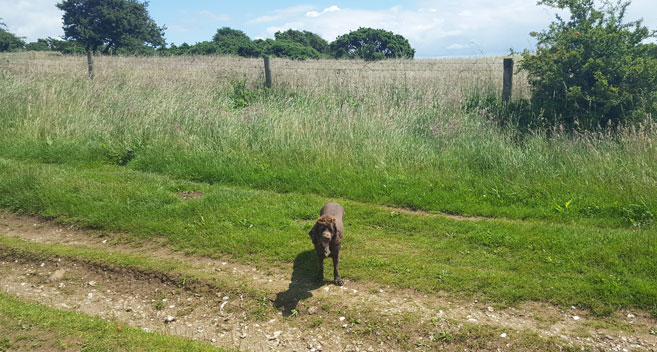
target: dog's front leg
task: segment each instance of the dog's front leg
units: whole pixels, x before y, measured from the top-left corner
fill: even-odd
[[[343,285],[343,281],[340,277],[338,270],[339,258],[339,252],[332,257],[333,261],[334,273],[334,281],[337,286],[341,286]]]
[[[323,255],[319,255],[317,256],[318,260],[319,272],[317,277],[317,281],[321,283],[324,279],[324,269],[323,265],[324,257]]]

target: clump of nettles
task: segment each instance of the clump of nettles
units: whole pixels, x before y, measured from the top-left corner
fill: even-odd
[[[546,31],[530,33],[538,40],[536,53],[525,52],[519,69],[527,72],[532,94],[531,103],[535,124],[537,119],[541,120],[543,125],[553,126],[560,125],[570,129],[585,130],[605,129],[637,123],[645,120],[657,112],[657,45],[648,42],[657,33],[642,25],[642,20],[624,23],[625,12],[630,2],[616,2],[604,1],[601,7],[596,8],[593,0],[540,0],[539,4],[570,11],[570,18],[566,20],[558,16]]]
[[[233,104],[235,108],[243,108],[249,105],[257,96],[256,91],[252,90],[247,87],[247,83],[246,79],[242,80],[238,80],[232,81],[233,89],[233,93],[231,97]]]

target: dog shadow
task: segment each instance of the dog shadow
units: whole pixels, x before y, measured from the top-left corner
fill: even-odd
[[[295,312],[299,302],[312,297],[311,291],[323,286],[324,283],[316,281],[317,273],[317,256],[315,250],[309,250],[299,253],[294,261],[292,277],[287,290],[282,292],[278,293],[274,302],[274,306],[281,310],[284,316],[290,316]]]

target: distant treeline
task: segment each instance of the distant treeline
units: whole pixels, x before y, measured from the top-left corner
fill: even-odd
[[[358,58],[368,60],[377,60],[389,58],[414,58],[415,51],[404,37],[382,29],[362,28],[339,37],[330,43],[318,35],[308,31],[290,30],[275,33],[275,39],[259,39],[253,40],[241,30],[225,27],[218,29],[211,41],[203,41],[193,44],[183,43],[179,45],[173,44],[156,47],[140,43],[107,50],[101,46],[97,51],[116,55],[161,56],[192,55],[211,55],[215,54],[254,57],[271,56],[299,60],[329,58]],[[0,39],[0,51],[56,51],[65,54],[85,54],[85,47],[77,42],[53,38],[39,39],[34,42],[26,43],[20,38],[0,28],[7,38]],[[2,42],[12,42],[3,46]]]

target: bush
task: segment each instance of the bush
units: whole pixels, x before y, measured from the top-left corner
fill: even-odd
[[[153,56],[156,52],[156,48],[147,45],[141,44],[137,44],[135,45],[127,46],[116,49],[115,53],[118,55],[127,56]]]
[[[587,129],[608,128],[642,121],[657,111],[657,61],[654,45],[646,44],[646,40],[655,37],[655,32],[649,30],[639,21],[623,23],[625,12],[630,2],[619,2],[612,4],[606,0],[601,8],[596,8],[593,0],[543,0],[538,3],[570,11],[570,18],[567,22],[558,16],[546,31],[530,34],[538,40],[536,53],[525,52],[519,69],[527,71],[532,93],[532,104],[535,116],[541,116],[548,125],[563,125],[570,129]]]
[[[184,43],[180,46],[176,46],[172,44],[170,48],[159,50],[160,55],[210,55],[214,54],[227,55],[238,55],[244,57],[259,57],[261,54],[260,50],[255,43],[250,40],[243,32],[225,27],[218,30],[212,41],[204,41],[191,45]]]
[[[168,48],[164,46],[157,49],[158,53],[158,54],[163,56],[180,55],[188,55],[190,54],[190,50],[192,46],[184,42],[179,46],[176,46],[176,45],[172,43]]]
[[[281,31],[275,33],[275,41],[288,41],[295,42],[302,45],[307,47],[311,47],[321,54],[329,54],[329,45],[326,40],[314,33],[307,31],[302,31],[290,29],[284,32],[279,32]]]
[[[31,42],[25,45],[25,50],[30,51],[51,51],[51,48],[48,43],[45,39],[39,39],[35,42]]]
[[[234,108],[242,108],[247,107],[250,103],[256,99],[258,95],[257,91],[247,88],[247,79],[242,80],[235,80],[231,82],[233,89],[233,93],[231,99],[233,100]]]
[[[85,48],[80,44],[74,41],[69,41],[61,40],[49,37],[45,40],[52,51],[57,51],[63,54],[85,54]]]
[[[16,51],[24,48],[25,42],[20,38],[4,29],[0,25],[0,52],[11,51]]]
[[[203,55],[216,54],[220,52],[220,50],[216,42],[208,41],[203,41],[195,44],[191,46],[185,54],[199,55]]]
[[[321,54],[311,47],[294,42],[285,40],[267,40],[262,44],[264,53],[268,55],[296,60],[315,59],[319,59]]]

